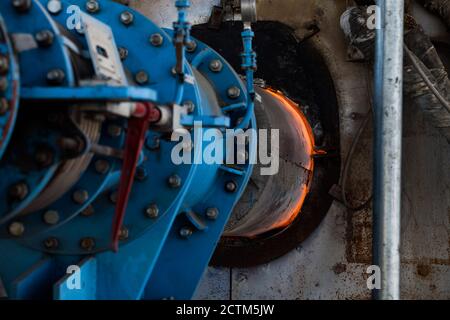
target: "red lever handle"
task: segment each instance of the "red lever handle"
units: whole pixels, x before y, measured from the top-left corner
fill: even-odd
[[[128,122],[128,127],[123,162],[120,179],[117,200],[112,228],[112,248],[116,253],[118,250],[119,238],[128,202],[134,179],[139,158],[145,139],[146,133],[150,124],[158,121],[161,116],[159,109],[152,104],[148,103],[137,103],[135,112]]]

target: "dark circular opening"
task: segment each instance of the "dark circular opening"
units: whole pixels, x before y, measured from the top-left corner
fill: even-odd
[[[258,56],[258,69],[255,76],[265,81],[267,85],[281,91],[288,97],[299,105],[312,127],[316,144],[319,149],[327,151],[327,155],[316,157],[313,179],[309,193],[299,215],[289,226],[260,235],[254,239],[222,237],[211,261],[211,265],[233,267],[248,267],[268,262],[281,256],[295,248],[316,229],[330,208],[333,198],[328,194],[331,187],[338,182],[340,170],[339,133],[339,119],[337,99],[331,75],[321,55],[308,40],[301,42],[297,40],[292,29],[280,22],[259,22],[254,25],[255,36],[254,48]],[[221,29],[210,29],[207,24],[194,26],[192,32],[194,37],[204,42],[220,53],[240,73],[242,44],[240,38],[243,24],[227,22],[221,25]]]

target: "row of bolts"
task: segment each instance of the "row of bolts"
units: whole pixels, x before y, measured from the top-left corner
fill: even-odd
[[[9,193],[11,197],[17,200],[21,200],[25,199],[29,192],[27,184],[22,182],[12,186]],[[48,47],[52,45],[54,40],[54,34],[49,30],[44,30],[37,33],[35,36],[36,41],[40,47]],[[52,84],[60,84],[65,80],[65,75],[63,71],[59,69],[48,71],[47,78],[48,82]],[[12,236],[19,237],[23,235],[25,231],[24,223],[15,221],[11,223],[8,228],[9,232]],[[58,224],[59,220],[59,212],[50,210],[44,213],[43,218],[44,222],[50,225]],[[31,7],[32,2],[29,0],[12,0],[12,4],[17,11],[24,12],[28,11]],[[72,200],[78,204],[83,204],[88,200],[89,196],[87,190],[76,190],[72,196]],[[51,14],[58,14],[62,9],[62,5],[60,1],[54,0],[50,0],[47,7]],[[125,25],[131,25],[134,20],[134,15],[128,11],[123,11],[120,16],[120,21]],[[149,41],[153,46],[158,47],[162,46],[164,39],[160,33],[151,34]],[[105,174],[109,169],[109,163],[105,160],[98,160],[95,164],[96,171],[100,173]],[[138,71],[135,76],[136,83],[143,85],[149,82],[148,74],[144,71]],[[145,210],[146,214],[149,218],[156,219],[159,214],[159,210],[156,204],[152,204]],[[96,13],[100,10],[100,6],[98,2],[94,0],[90,0],[86,2],[86,10],[91,13]],[[6,74],[9,69],[9,62],[6,56],[0,55],[0,75]],[[80,241],[80,245],[83,249],[92,250],[95,246],[95,242],[93,238],[84,238]],[[181,185],[181,179],[178,175],[173,175],[168,178],[168,184],[173,188],[179,188]],[[211,60],[209,67],[212,72],[220,72],[223,66],[221,60]],[[228,97],[234,99],[240,97],[240,88],[233,86],[227,90]],[[52,249],[58,247],[58,240],[55,238],[50,238],[44,241],[45,248]],[[9,103],[4,97],[0,101],[0,116],[9,111]],[[205,212],[208,219],[214,220],[218,217],[218,212],[217,208],[210,208]],[[180,229],[179,234],[184,238],[189,237],[193,232],[192,228],[188,227],[184,227]],[[226,191],[231,192],[235,192],[237,188],[235,181],[228,181],[225,186]],[[128,49],[121,47],[118,53],[123,61],[128,57]],[[91,216],[94,212],[92,204],[80,213],[84,216]],[[187,52],[195,52],[197,45],[195,41],[190,41],[187,46]],[[0,91],[6,91],[7,87],[6,77],[0,81]],[[128,238],[128,231],[126,227],[123,227],[121,233],[121,239],[124,240]],[[145,179],[146,172],[142,170],[137,170],[137,179]],[[114,191],[110,196],[110,199],[114,204],[116,200],[116,194]],[[40,154],[35,157],[41,163],[40,158]],[[170,71],[174,74],[174,68]]]

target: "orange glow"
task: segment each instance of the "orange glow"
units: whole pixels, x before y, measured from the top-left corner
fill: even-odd
[[[281,92],[271,89],[266,89],[266,91],[280,101],[287,112],[292,116],[303,139],[306,146],[305,151],[309,159],[309,163],[305,167],[309,172],[309,176],[306,183],[302,185],[297,197],[289,207],[287,211],[280,215],[278,219],[270,226],[273,229],[286,227],[294,221],[299,214],[303,205],[307,195],[309,192],[313,174],[314,164],[313,156],[322,152],[316,152],[313,132],[306,117],[300,109],[298,105],[286,97]]]

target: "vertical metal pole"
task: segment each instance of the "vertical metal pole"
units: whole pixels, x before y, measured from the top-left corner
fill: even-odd
[[[402,122],[403,60],[404,0],[379,0],[378,4],[381,11],[381,29],[377,31],[377,36],[375,58],[375,86],[374,91],[375,105],[374,196],[374,221],[373,250],[374,264],[381,268],[381,288],[374,291],[374,298],[379,299],[400,299],[400,230],[401,196]]]

